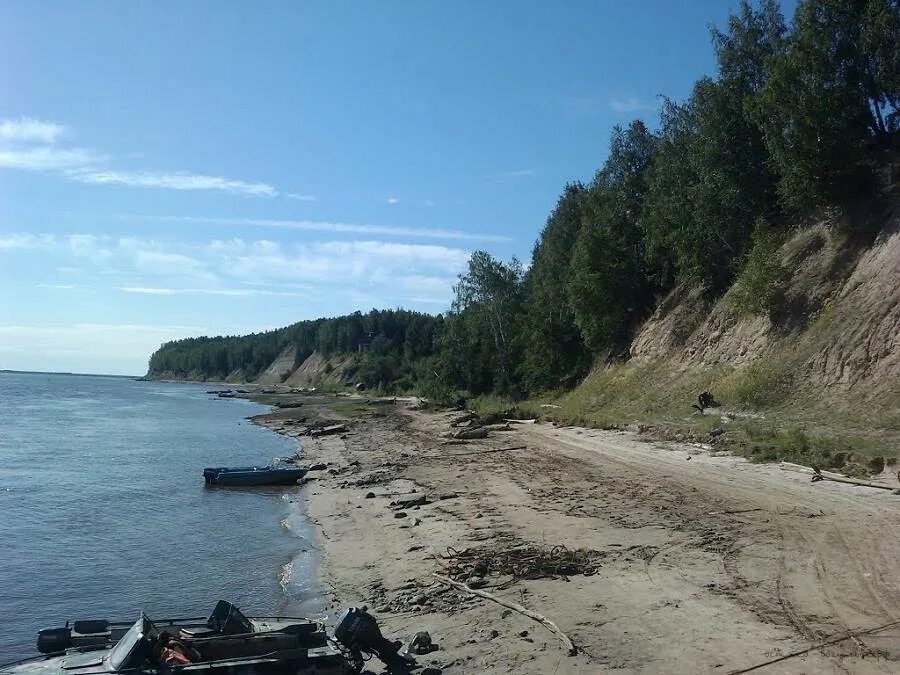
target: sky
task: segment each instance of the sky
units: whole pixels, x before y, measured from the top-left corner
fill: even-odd
[[[738,1],[600,0],[561,3],[496,1],[286,2],[32,2],[3,0],[0,4],[0,368],[143,375],[150,353],[164,341],[187,336],[249,333],[318,317],[395,306],[435,313],[448,308],[454,283],[473,249],[528,261],[535,240],[566,181],[589,179],[603,162],[612,126],[640,118],[655,126],[660,93],[683,100],[696,78],[716,72],[708,25],[722,26]]]

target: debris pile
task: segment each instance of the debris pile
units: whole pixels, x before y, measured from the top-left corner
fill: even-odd
[[[455,580],[469,581],[475,579],[482,579],[490,575],[506,575],[512,577],[513,582],[524,579],[557,578],[565,579],[570,576],[579,575],[592,575],[598,570],[604,554],[599,551],[588,549],[580,549],[572,550],[560,545],[551,548],[531,546],[524,546],[507,549],[494,549],[488,548],[456,550],[448,546],[447,554],[442,562],[445,574]]]

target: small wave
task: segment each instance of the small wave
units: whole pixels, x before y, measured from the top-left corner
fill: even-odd
[[[278,582],[282,589],[283,593],[288,594],[288,590],[291,582],[294,562],[290,561],[282,566],[281,571],[278,576]]]

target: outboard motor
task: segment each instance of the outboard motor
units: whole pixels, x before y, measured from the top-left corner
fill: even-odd
[[[67,625],[66,627],[42,629],[38,632],[37,643],[37,648],[40,653],[49,654],[62,652],[72,646],[71,629]]]
[[[390,641],[383,637],[375,618],[366,611],[368,607],[358,608],[353,607],[344,611],[333,631],[335,639],[356,656],[364,654],[374,654],[389,667],[393,665],[408,665],[410,660],[399,655],[398,651],[403,643]]]

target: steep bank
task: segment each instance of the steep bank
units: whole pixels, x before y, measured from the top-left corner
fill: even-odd
[[[562,406],[553,413],[561,419],[600,426],[640,424],[686,429],[702,436],[712,428],[724,426],[719,418],[724,412],[754,432],[777,435],[789,431],[806,436],[831,439],[831,450],[883,453],[896,456],[896,444],[900,437],[900,218],[895,204],[887,215],[885,227],[869,241],[847,235],[847,225],[826,219],[793,233],[777,251],[778,261],[788,273],[778,287],[778,299],[768,313],[754,314],[741,311],[734,301],[735,286],[717,300],[706,297],[701,289],[679,285],[663,301],[637,333],[630,346],[628,362],[598,366],[578,388],[553,403]],[[705,417],[690,406],[701,391],[710,391],[725,408]]]

